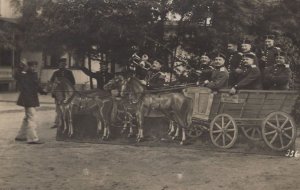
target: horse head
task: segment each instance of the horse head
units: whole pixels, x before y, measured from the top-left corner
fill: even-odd
[[[133,103],[137,103],[139,101],[143,94],[145,89],[144,85],[142,84],[138,78],[134,77],[130,77],[126,79],[125,79],[122,84],[120,93],[121,97],[125,97],[129,99],[129,101]]]
[[[112,79],[107,83],[105,84],[103,88],[107,91],[111,91],[112,95],[114,96],[118,96],[118,95],[121,90],[123,84],[125,80],[125,78],[121,75],[119,75],[117,76]]]
[[[48,90],[50,91],[57,102],[59,104],[67,103],[72,96],[73,96],[75,92],[75,88],[74,87],[66,78],[62,77],[56,77],[53,82],[48,82],[47,88],[47,92]]]

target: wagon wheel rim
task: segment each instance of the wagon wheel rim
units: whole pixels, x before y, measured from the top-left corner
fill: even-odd
[[[236,123],[232,117],[230,115],[226,114],[221,114],[216,116],[213,120],[210,125],[210,135],[212,143],[216,146],[222,148],[231,148],[237,140],[238,130]]]
[[[264,120],[262,124],[262,135],[264,140],[268,147],[269,147],[273,150],[280,151],[286,150],[292,145],[295,143],[296,135],[296,127],[295,123],[293,119],[289,114],[282,112],[273,112],[268,115]]]
[[[203,133],[203,129],[202,129],[201,125],[197,124],[192,124],[189,129],[188,128],[187,134],[189,137],[194,138],[200,137]]]
[[[261,129],[260,129],[257,127],[241,127],[244,135],[245,135],[245,137],[249,139],[254,141],[258,141],[262,139]]]

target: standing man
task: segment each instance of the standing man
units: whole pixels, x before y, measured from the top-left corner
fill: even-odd
[[[275,63],[275,55],[279,53],[280,49],[280,48],[274,46],[275,35],[266,35],[265,38],[265,46],[263,50],[261,50],[261,54],[259,66],[262,72],[263,72],[266,67],[269,67],[274,65]]]
[[[63,58],[59,60],[59,69],[54,72],[50,80],[51,83],[52,81],[52,84],[55,80],[56,79],[64,78],[68,80],[72,85],[75,85],[75,79],[73,74],[71,70],[66,69],[66,60],[67,59]],[[56,115],[54,125],[50,128],[57,128],[57,127],[62,125],[62,122],[60,118],[61,116],[61,110],[60,110],[58,105],[57,104],[56,98],[54,97],[56,105]]]
[[[225,66],[225,56],[224,54],[218,53],[214,60],[213,64],[212,64],[215,69],[212,73],[211,80],[206,80],[204,81],[204,85],[214,91],[218,91],[220,89],[229,87],[228,86],[228,84],[229,74]]]
[[[243,71],[237,83],[231,88],[230,93],[231,94],[235,94],[237,90],[242,89],[257,90],[262,89],[261,74],[261,73],[258,67],[254,62],[256,57],[254,54],[250,53],[246,54],[245,53],[243,60]]]
[[[99,71],[95,72],[92,72],[88,69],[84,67],[81,68],[82,71],[87,75],[92,78],[96,79],[97,83],[97,88],[103,90],[104,85],[110,80],[113,78],[113,74],[109,73],[108,74],[108,69],[106,64],[101,64],[100,67]]]
[[[235,70],[240,67],[241,67],[240,62],[241,64],[242,57],[242,53],[239,53],[237,49],[238,45],[233,41],[229,41],[227,45],[227,53],[226,58],[225,65],[229,73],[229,87],[232,87],[234,83],[236,83],[238,77],[236,72],[235,74]]]
[[[267,90],[289,90],[289,84],[291,77],[291,70],[286,62],[284,54],[279,52],[276,56],[275,59],[275,64],[272,66],[266,67],[264,71],[264,82],[263,80],[264,88]]]
[[[47,93],[43,91],[39,84],[37,72],[37,62],[27,62],[24,58],[20,64],[21,70],[16,73],[15,78],[17,81],[18,87],[20,91],[19,97],[16,104],[25,108],[25,116],[21,127],[15,139],[17,141],[27,141],[28,144],[41,144],[44,143],[40,141],[38,136],[36,130],[37,125],[35,116],[36,114],[36,108],[34,107],[39,107],[39,103],[38,94],[46,95]]]

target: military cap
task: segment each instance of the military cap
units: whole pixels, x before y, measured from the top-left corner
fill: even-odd
[[[276,58],[277,57],[279,56],[286,57],[287,55],[287,53],[283,51],[280,50],[278,51],[274,54]]]
[[[59,63],[63,63],[66,64],[67,63],[67,59],[65,58],[60,58],[59,61]]]
[[[217,57],[222,57],[225,61],[226,57],[223,53],[219,52],[217,53],[216,53],[214,57],[216,58]]]
[[[275,35],[265,35],[264,38],[266,40],[274,40],[275,39]]]
[[[253,53],[248,53],[243,55],[244,58],[248,58],[255,59],[256,55]]]
[[[241,41],[241,44],[250,44],[251,46],[251,41],[249,39],[245,38]]]

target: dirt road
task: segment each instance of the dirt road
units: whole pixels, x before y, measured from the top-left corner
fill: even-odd
[[[22,121],[23,113],[19,110],[2,111],[0,117],[0,190],[5,189],[17,190],[22,189],[32,189],[51,190],[55,189],[74,190],[88,189],[111,190],[115,189],[122,190],[202,190],[227,189],[233,190],[252,189],[276,190],[289,189],[300,189],[300,169],[299,158],[290,158],[275,156],[252,154],[220,152],[213,150],[199,150],[171,147],[138,147],[126,145],[113,145],[78,143],[55,141],[55,130],[50,129],[54,116],[54,108],[45,106],[38,111],[39,137],[47,143],[40,145],[29,145],[25,143],[15,142],[14,138]],[[15,106],[12,102],[11,108]],[[11,107],[6,103],[5,106]]]

